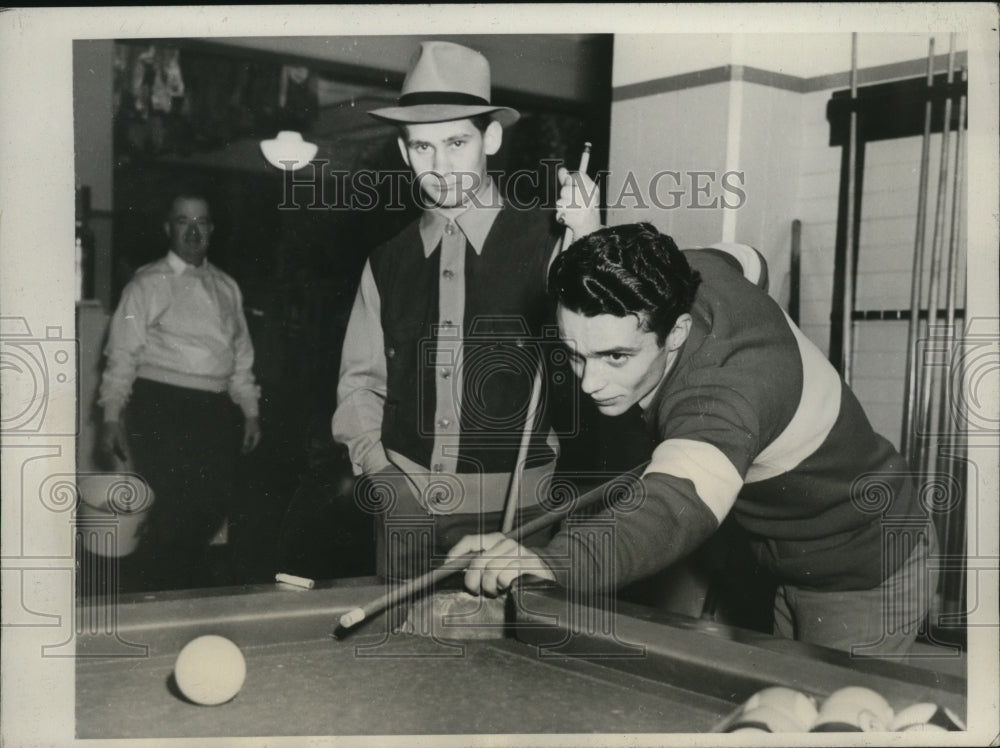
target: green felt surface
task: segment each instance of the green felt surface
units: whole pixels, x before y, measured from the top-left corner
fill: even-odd
[[[445,639],[387,633],[407,619],[406,605],[361,623],[340,641],[329,636],[343,613],[383,594],[385,587],[360,578],[297,591],[276,585],[146,595],[91,601],[78,607],[76,723],[78,737],[95,739],[294,736],[409,735],[701,733],[718,728],[740,703],[765,686],[784,685],[820,698],[845,685],[864,685],[882,694],[896,708],[927,700],[965,714],[965,680],[889,662],[858,660],[842,653],[681,617],[667,618],[627,605],[593,608],[571,604],[560,590],[523,590],[509,601],[507,639]],[[239,645],[247,661],[246,684],[233,701],[214,708],[186,702],[171,681],[174,662],[182,647],[197,635],[223,635]],[[450,634],[449,617],[479,633],[495,634],[503,606],[441,590],[436,598],[413,602],[420,629]]]
[[[77,678],[77,736],[83,738],[308,735],[689,732],[706,730],[726,715],[732,705],[581,661],[540,661],[534,648],[511,641],[440,643],[425,637],[367,635],[340,642],[331,639],[242,647],[249,667],[245,686],[233,701],[216,707],[201,707],[183,701],[171,684],[173,657],[164,654],[135,662],[97,660],[81,663]]]

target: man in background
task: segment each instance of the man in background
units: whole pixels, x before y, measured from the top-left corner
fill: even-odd
[[[237,282],[206,259],[214,227],[207,198],[198,192],[179,192],[172,198],[163,228],[169,242],[166,257],[140,268],[125,288],[110,325],[99,403],[105,411],[100,447],[106,456],[126,461],[149,483],[155,497],[136,557],[144,589],[162,589],[204,586],[210,583],[209,544],[228,515],[239,454],[254,451],[261,438],[258,406],[259,392],[252,369],[255,356],[243,310],[242,296]]]

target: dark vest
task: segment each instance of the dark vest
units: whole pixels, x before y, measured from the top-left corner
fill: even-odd
[[[498,215],[479,254],[466,242],[465,303],[462,355],[463,390],[458,463],[460,472],[510,472],[516,459],[540,355],[548,362],[564,360],[554,325],[553,306],[544,289],[547,267],[556,237],[548,213],[503,208]],[[383,446],[428,467],[433,450],[437,376],[441,376],[442,362],[435,363],[435,327],[439,321],[440,245],[425,258],[417,221],[391,240],[374,251],[369,259],[380,298],[387,370],[387,393],[382,428]],[[549,418],[542,408],[528,455],[528,467],[555,459],[545,441]],[[542,403],[552,399],[552,387],[573,386],[572,378],[545,376]]]

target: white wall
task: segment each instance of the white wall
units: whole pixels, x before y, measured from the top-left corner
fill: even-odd
[[[740,170],[745,176],[746,203],[738,210],[723,211],[724,230],[722,240],[748,243],[758,248],[767,260],[770,272],[772,296],[787,305],[789,290],[789,264],[792,220],[798,217],[796,206],[801,176],[801,149],[797,147],[802,132],[804,112],[800,94],[751,83],[738,82],[731,84],[733,88],[740,88],[739,137],[735,138],[739,151],[730,153],[730,169]]]
[[[609,224],[648,219],[686,247],[723,240],[750,243],[762,251],[769,263],[772,296],[787,305],[791,221],[802,221],[801,328],[825,352],[829,343],[841,147],[830,147],[826,107],[833,91],[848,87],[851,62],[851,34],[816,34],[620,35],[615,37],[609,194],[613,194],[630,170],[646,176],[657,169],[737,169],[745,175],[746,202],[737,210],[632,210],[609,213]],[[921,138],[869,144],[866,155],[856,309],[909,309]],[[903,397],[907,324],[903,322],[860,322],[855,325],[853,386],[877,429],[898,446]],[[858,85],[916,76],[925,71],[930,35],[860,33],[857,42]],[[934,206],[940,146],[940,135],[932,139],[930,205]],[[944,72],[950,37],[935,34],[936,72]],[[964,36],[957,36],[955,50],[960,64],[967,49]],[[714,70],[715,82],[700,86],[696,74]],[[929,215],[927,231],[928,253],[934,225]],[[964,258],[959,273],[964,279]]]
[[[612,85],[616,87],[709,68],[731,63],[733,34],[617,34],[614,41],[614,61],[612,73]]]
[[[849,72],[851,61],[851,35],[847,33],[758,33],[754,34],[620,34],[615,36],[615,56],[612,84],[618,86],[725,65],[745,65],[804,78]],[[927,58],[929,38],[934,37],[936,54],[948,53],[949,34],[889,33],[858,33],[857,60],[859,68],[871,68],[909,60]],[[968,50],[964,35],[956,38],[956,49]]]
[[[728,125],[728,87],[723,83],[615,103],[612,108],[611,128],[610,167],[607,190],[609,225],[646,220],[655,224],[658,229],[673,236],[680,245],[694,246],[721,240],[722,218],[720,210],[681,207],[670,209],[655,208],[654,198],[666,206],[672,205],[675,197],[667,193],[680,187],[685,191],[683,206],[693,202],[686,174],[692,171],[724,172],[726,164],[725,142]],[[629,198],[630,185],[638,185],[641,198],[634,200]],[[666,170],[679,172],[680,181],[666,175],[655,181]],[[697,203],[710,203],[713,197],[699,198]]]

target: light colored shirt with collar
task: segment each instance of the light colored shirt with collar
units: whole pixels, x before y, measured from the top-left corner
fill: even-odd
[[[337,395],[339,403],[331,422],[335,440],[347,446],[355,474],[370,474],[394,464],[409,475],[418,470],[426,472],[429,466],[417,466],[401,456],[386,454],[381,437],[387,378],[379,294],[370,263],[365,263],[345,337]],[[463,210],[427,209],[420,218],[419,231],[425,257],[429,258],[440,244],[438,351],[451,346],[454,350],[453,371],[459,376],[464,367],[460,365],[465,302],[465,247],[467,239],[473,251],[480,255],[490,231],[504,204],[493,181],[488,179],[481,190]],[[435,419],[434,464],[438,472],[452,473],[456,468],[461,406],[457,394],[462,392],[462,381],[437,381]]]
[[[257,417],[260,392],[253,374],[254,353],[243,310],[242,294],[235,280],[207,261],[196,267],[188,264],[172,251],[163,258],[140,268],[125,289],[110,323],[108,342],[105,351],[107,362],[100,389],[99,404],[104,407],[104,421],[117,421],[130,396],[134,380],[139,377],[167,384],[213,392],[227,392],[247,417]]]

